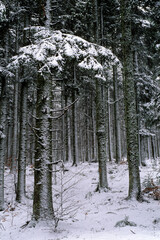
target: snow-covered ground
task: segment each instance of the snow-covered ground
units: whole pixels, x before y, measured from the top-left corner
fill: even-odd
[[[125,199],[128,193],[128,167],[126,163],[118,165],[111,163],[108,164],[108,180],[110,189],[106,192],[95,192],[98,180],[98,167],[97,163],[85,163],[75,167],[65,166],[67,170],[60,180],[57,176],[57,182],[63,181],[63,194],[64,207],[70,213],[64,217],[64,220],[59,222],[57,230],[54,229],[54,224],[41,224],[33,228],[24,227],[25,223],[30,220],[32,212],[32,200],[26,199],[24,204],[17,204],[14,199],[15,198],[13,184],[13,175],[10,174],[8,169],[6,169],[5,176],[5,199],[9,206],[4,211],[0,213],[0,240],[59,240],[63,239],[76,240],[76,239],[83,240],[154,240],[160,240],[160,201],[156,201],[147,195],[145,197],[146,201],[140,203],[136,201],[126,200]],[[153,178],[155,182],[160,176],[159,163],[155,164],[154,161],[148,161],[147,167],[140,167],[141,182],[147,181],[147,178]],[[33,189],[33,168],[29,167],[27,169],[27,192],[28,196],[31,196]],[[115,227],[117,222],[123,220],[128,217],[128,222],[133,222],[135,226],[131,226]],[[54,191],[54,201],[60,201],[60,194],[57,192],[62,188],[62,184],[58,186],[53,185]],[[68,190],[64,191],[67,186]],[[144,188],[142,184],[142,189]]]

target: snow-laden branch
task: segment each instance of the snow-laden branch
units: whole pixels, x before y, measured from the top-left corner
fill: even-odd
[[[80,69],[90,71],[98,78],[105,79],[106,72],[110,66],[120,63],[117,57],[110,50],[96,44],[87,41],[79,37],[72,35],[63,33],[59,31],[47,31],[43,28],[35,34],[36,41],[33,44],[20,48],[18,56],[15,56],[9,66],[9,68],[16,68],[25,65],[30,64],[30,62],[34,62],[39,64],[39,71],[43,74],[50,73],[61,73],[64,71],[65,67],[70,61],[74,61]]]

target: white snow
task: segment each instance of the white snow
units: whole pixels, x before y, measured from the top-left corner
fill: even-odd
[[[147,20],[141,20],[142,24],[142,27],[150,27],[151,26],[151,22]]]
[[[94,71],[103,70],[103,69],[102,65],[94,58],[89,56],[87,57],[77,65],[81,68],[90,70],[91,69]]]
[[[3,139],[7,136],[4,134],[3,133],[0,129],[0,139]]]
[[[67,42],[64,46],[64,52],[66,56],[71,57],[73,56],[74,58],[74,52],[71,45]]]
[[[65,165],[65,169],[69,169],[64,174],[62,179],[57,176],[57,182],[63,181],[63,188],[68,188],[63,197],[64,201],[64,209],[67,205],[72,210],[70,214],[63,216],[64,220],[60,221],[56,233],[54,230],[54,224],[41,223],[35,228],[22,227],[26,222],[30,220],[32,212],[32,200],[28,199],[22,204],[16,203],[14,199],[15,197],[13,183],[14,176],[10,174],[7,168],[5,172],[5,200],[8,204],[4,212],[0,212],[0,239],[7,240],[59,240],[63,239],[74,240],[141,240],[160,240],[160,202],[153,199],[147,195],[145,196],[146,202],[129,201],[125,199],[128,193],[128,167],[125,161],[124,164],[117,165],[114,163],[108,163],[108,180],[110,189],[106,192],[95,192],[98,181],[98,167],[97,163],[85,163],[81,164],[77,167],[71,167],[70,164]],[[147,167],[140,167],[140,171],[142,186],[142,190],[144,187],[143,182],[151,176],[156,182],[160,175],[159,161],[149,160],[147,162]],[[33,190],[33,169],[31,165],[27,169],[27,195],[31,197]],[[117,222],[125,219],[127,216],[129,221],[134,222],[136,226],[115,227]],[[53,185],[53,194],[55,203],[54,207],[57,208],[58,204],[57,200],[59,196],[59,190],[61,189],[61,185]],[[152,221],[157,220],[157,225]],[[74,208],[77,204],[78,209]]]

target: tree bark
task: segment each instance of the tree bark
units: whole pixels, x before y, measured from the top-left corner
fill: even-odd
[[[108,109],[108,123],[107,121],[108,129],[108,153],[109,161],[111,162],[113,158],[112,146],[112,142],[111,129],[111,114],[110,99],[110,89],[108,86],[108,99],[107,97],[108,101],[108,105],[107,103]]]
[[[73,129],[73,165],[77,166],[78,160],[78,138],[77,121],[78,121],[77,116],[77,103],[75,102],[77,93],[76,94],[77,89],[73,89],[72,96],[72,101],[76,103],[74,103],[72,109],[72,113]],[[74,85],[75,87],[77,83],[76,76],[76,67],[74,64]]]
[[[141,197],[140,177],[139,172],[139,160],[138,137],[138,130],[136,114],[135,90],[133,72],[133,59],[132,46],[131,23],[131,4],[129,0],[120,0],[121,8],[121,16],[122,36],[122,40],[123,62],[123,76],[125,104],[125,121],[126,125],[127,147],[127,157],[129,168],[129,189],[128,198],[137,199],[138,201]]]
[[[19,87],[18,78],[18,74],[16,71],[16,81],[14,85],[14,108],[13,112],[14,110],[13,117],[13,136],[12,153],[12,159],[11,172],[15,173],[16,171],[17,163],[18,147],[18,102],[19,96],[18,98],[19,92],[18,94]]]
[[[121,146],[120,135],[120,131],[119,114],[118,97],[118,88],[117,84],[118,86],[117,79],[117,67],[115,66],[113,66],[113,76],[114,92],[114,115],[115,131],[115,146],[116,144],[115,148],[116,152],[115,155],[116,159],[116,163],[119,163],[121,160]]]
[[[35,164],[34,181],[35,179],[34,188],[33,213],[33,220],[37,221],[44,220],[50,220],[54,219],[54,214],[52,200],[52,158],[50,155],[51,136],[50,131],[50,119],[49,121],[50,114],[49,110],[51,106],[50,102],[51,98],[50,99],[51,84],[49,79],[45,80],[41,74],[38,74],[37,83],[37,89],[36,120],[36,145],[35,160]]]
[[[95,161],[97,161],[97,145],[96,130],[96,118],[95,114],[96,116],[95,112],[96,114],[95,103],[95,99],[92,95],[93,100],[92,98],[92,116],[91,114],[92,119],[93,131],[93,137],[92,135],[93,141],[92,147],[93,149],[93,155],[92,159]]]
[[[106,141],[105,122],[105,116],[103,106],[104,106],[103,97],[103,84],[100,79],[96,79],[96,118],[97,128],[96,126],[97,132],[97,136],[98,150],[98,154],[99,172],[99,189],[103,189],[108,188],[107,176],[106,163]]]
[[[17,184],[16,199],[18,202],[22,202],[24,197],[25,197],[25,189],[26,165],[26,155],[27,129],[27,83],[23,82],[25,83],[21,83],[21,95],[20,114],[20,132],[19,147],[18,166],[18,175]]]
[[[65,162],[68,162],[69,160],[69,125],[68,112],[66,112],[64,117],[65,127]],[[65,91],[65,97],[64,95],[65,101],[65,107],[67,107],[68,99],[68,97]]]

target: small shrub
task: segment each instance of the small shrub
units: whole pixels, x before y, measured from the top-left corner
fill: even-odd
[[[131,226],[135,226],[133,227],[137,226],[136,223],[133,222],[128,220],[129,218],[127,215],[124,220],[118,221],[115,226],[116,227],[120,227]]]

